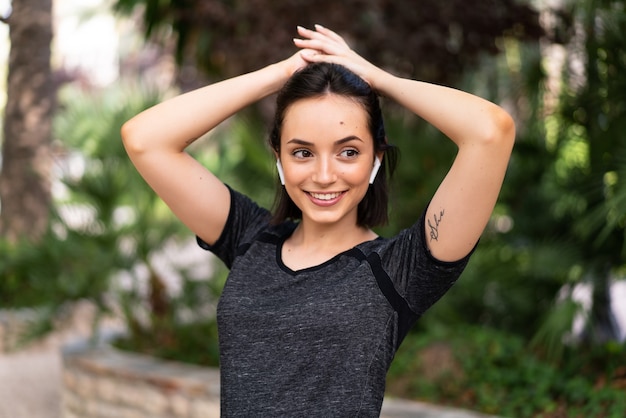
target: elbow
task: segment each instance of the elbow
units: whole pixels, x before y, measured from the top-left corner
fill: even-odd
[[[514,120],[510,114],[503,109],[497,106],[492,110],[491,121],[485,133],[485,142],[492,145],[505,148],[512,149],[515,140],[516,130]]]
[[[129,155],[137,154],[141,153],[144,147],[140,139],[141,135],[137,132],[136,123],[131,119],[123,124],[120,130],[121,138],[124,146],[126,150]]]
[[[516,129],[515,122],[513,118],[509,113],[502,109],[500,112],[498,123],[498,128],[501,136],[504,141],[512,146],[515,140],[516,133]]]

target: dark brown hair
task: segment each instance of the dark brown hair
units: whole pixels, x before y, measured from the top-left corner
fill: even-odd
[[[369,129],[373,139],[375,153],[384,152],[379,172],[357,208],[357,225],[368,227],[383,225],[388,221],[388,179],[393,174],[397,160],[397,149],[387,143],[383,119],[378,94],[360,77],[341,65],[328,63],[312,63],[295,73],[285,84],[277,95],[275,115],[269,138],[270,147],[280,155],[280,142],[283,122],[286,112],[291,105],[300,100],[332,94],[350,98],[363,107],[367,114]],[[273,222],[279,223],[287,219],[301,219],[302,213],[279,183],[274,206]]]

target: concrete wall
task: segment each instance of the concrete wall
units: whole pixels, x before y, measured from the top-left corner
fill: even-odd
[[[206,418],[219,417],[219,370],[165,361],[146,356],[120,351],[106,345],[98,348],[80,347],[66,347],[63,352],[62,418]]]

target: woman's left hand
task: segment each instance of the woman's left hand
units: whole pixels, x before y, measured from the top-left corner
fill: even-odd
[[[385,73],[384,71],[372,64],[352,50],[342,37],[333,31],[320,25],[315,25],[315,31],[298,26],[298,33],[303,39],[293,38],[296,46],[303,49],[300,53],[303,59],[309,62],[326,62],[339,64],[344,66],[359,76],[374,88],[376,88],[376,80]]]

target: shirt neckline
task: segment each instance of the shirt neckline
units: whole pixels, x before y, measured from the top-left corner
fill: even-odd
[[[375,239],[362,242],[353,247],[339,253],[327,260],[319,264],[296,270],[294,270],[285,264],[282,257],[282,249],[286,240],[289,238],[295,229],[295,225],[279,237],[276,246],[276,262],[280,269],[293,276],[315,271],[320,270],[335,263],[341,256],[354,256],[357,254],[361,253],[360,247],[364,245],[384,239],[383,237],[379,236]]]

